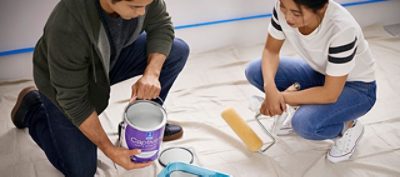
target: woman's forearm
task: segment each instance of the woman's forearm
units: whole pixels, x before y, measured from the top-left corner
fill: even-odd
[[[327,89],[322,86],[318,86],[320,87],[315,87],[299,91],[286,92],[282,92],[283,95],[286,103],[290,105],[295,106],[307,104],[326,104],[335,103],[337,99],[337,96],[328,92]]]
[[[275,54],[265,49],[263,52],[262,65],[262,71],[264,83],[263,87],[265,92],[265,93],[273,91],[276,91],[275,78],[274,80],[279,64],[279,54]]]

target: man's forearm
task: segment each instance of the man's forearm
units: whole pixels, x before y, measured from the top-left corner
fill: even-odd
[[[98,116],[96,112],[93,112],[79,127],[80,131],[91,141],[100,149],[107,155],[107,150],[113,147],[113,145],[107,136],[105,132],[100,123]]]
[[[158,53],[153,53],[149,55],[148,59],[147,63],[148,62],[147,66],[144,72],[144,75],[152,75],[158,77],[159,77],[161,70],[166,59],[166,56],[162,54]]]

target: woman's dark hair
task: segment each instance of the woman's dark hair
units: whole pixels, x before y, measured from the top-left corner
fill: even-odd
[[[329,0],[293,0],[299,7],[299,9],[301,9],[300,6],[304,6],[310,9],[315,13],[316,12],[325,6],[325,4],[327,4]]]

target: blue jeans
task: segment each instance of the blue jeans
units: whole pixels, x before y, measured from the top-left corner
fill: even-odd
[[[25,123],[33,140],[38,144],[45,153],[50,162],[60,171],[66,176],[71,177],[85,177],[94,176],[97,166],[97,147],[75,126],[64,115],[47,97],[41,94],[41,102],[32,104],[28,102],[30,109],[25,118]],[[132,77],[143,74],[147,62],[146,51],[146,35],[141,35],[134,43],[123,50],[116,64],[110,73],[110,83],[114,84]],[[163,66],[159,79],[162,87],[160,97],[165,99],[172,85],[185,64],[189,54],[189,47],[185,42],[179,39],[175,39],[169,56]]]
[[[297,134],[306,139],[315,140],[333,139],[334,138],[341,134],[345,122],[359,118],[368,112],[376,102],[376,83],[375,81],[368,83],[356,81],[347,81],[336,103],[328,104],[319,104],[301,105],[292,118],[292,127]],[[324,75],[315,71],[307,64],[303,60],[285,57],[282,57],[275,77],[275,83],[279,91],[283,91],[297,81],[303,89],[319,86],[323,86],[325,77]],[[246,69],[245,74],[249,82],[260,90],[264,92],[263,85],[263,79],[261,65],[261,59],[250,62]]]

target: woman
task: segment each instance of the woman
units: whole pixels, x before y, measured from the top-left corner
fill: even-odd
[[[360,27],[348,11],[339,4],[331,0],[278,0],[275,5],[262,58],[250,63],[246,70],[246,76],[249,82],[265,93],[265,99],[259,111],[265,115],[272,116],[281,114],[286,108],[286,104],[293,106],[300,106],[292,118],[291,125],[295,133],[306,139],[314,140],[335,139],[335,143],[327,154],[327,159],[335,163],[349,159],[354,152],[356,146],[363,133],[363,126],[357,119],[368,112],[376,102],[376,85],[374,73],[374,60]],[[291,44],[302,59],[297,59],[278,56],[285,39]],[[295,91],[290,86],[295,83],[301,84],[301,90]]]

